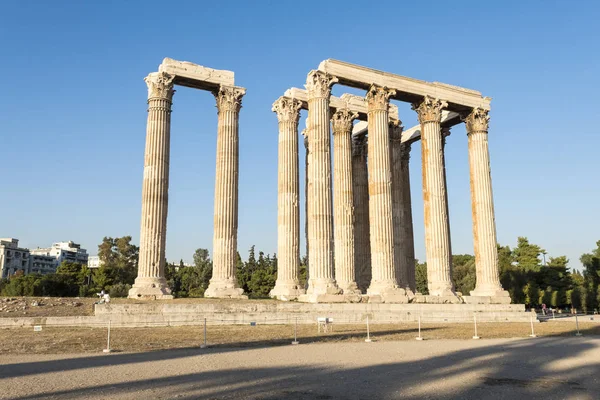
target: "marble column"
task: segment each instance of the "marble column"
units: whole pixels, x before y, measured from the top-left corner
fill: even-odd
[[[398,290],[396,275],[394,255],[394,240],[392,202],[392,183],[389,138],[389,116],[388,109],[390,96],[394,95],[396,91],[383,87],[372,85],[367,94],[366,99],[368,107],[368,166],[370,229],[372,280],[367,291],[368,295],[382,295],[393,292]]]
[[[335,255],[335,278],[339,288],[343,290],[343,294],[361,294],[356,283],[355,268],[354,225],[353,187],[352,166],[352,135],[353,121],[359,115],[346,109],[339,109],[332,115],[332,120],[334,147],[334,177],[333,181],[334,193],[334,233]]]
[[[148,113],[142,195],[142,208],[138,275],[133,286],[130,290],[128,297],[144,299],[169,299],[173,297],[164,277],[165,259],[166,229],[168,206],[169,165],[170,153],[170,131],[172,98],[174,93],[173,86],[173,76],[163,72],[150,73],[145,79],[148,87]]]
[[[370,239],[369,214],[369,191],[367,161],[367,135],[356,136],[356,134],[353,138],[353,150],[352,165],[353,187],[354,222],[355,244],[355,261],[356,277],[358,286],[364,294],[371,282],[371,262]]]
[[[403,258],[402,239],[401,211],[402,194],[403,188],[400,180],[402,172],[402,142],[401,144],[403,128],[400,121],[396,120],[392,120],[389,125],[390,145],[390,157],[392,177],[392,210],[393,222],[394,244],[394,255],[397,283],[399,287],[404,288],[408,287],[408,279],[406,265],[402,265],[401,260]]]
[[[341,293],[334,278],[333,251],[331,170],[330,125],[329,99],[332,85],[338,80],[325,73],[313,70],[308,74],[306,86],[308,97],[308,112],[307,125],[310,154],[308,193],[307,201],[311,202],[308,208],[309,253],[310,273],[306,301],[319,301],[318,295],[332,295]]]
[[[451,127],[441,127],[442,139],[442,156],[444,176],[444,187],[446,188],[445,197],[447,219],[446,219],[448,227],[447,229],[450,240],[449,241],[450,267],[450,275],[452,276],[453,267],[452,254],[452,245],[450,224],[449,209],[448,192],[447,175],[445,154],[445,150],[447,139],[451,134]]]
[[[311,203],[308,199],[308,190],[309,186],[308,182],[309,178],[310,153],[309,148],[308,134],[308,130],[304,129],[302,132],[305,149],[305,191],[304,195],[305,201],[305,238],[306,264],[305,268],[306,268],[305,274],[306,280],[304,287],[305,291],[308,287],[308,284],[310,268],[309,265],[310,264],[309,249],[308,219],[309,211],[309,206]]]
[[[422,102],[413,104],[413,109],[417,112],[419,121],[421,125],[423,190],[424,202],[425,238],[429,295],[455,297],[451,274],[450,240],[446,199],[446,188],[444,180],[444,164],[441,127],[441,117],[442,109],[448,105],[445,101],[426,96]]]
[[[239,145],[238,141],[239,129],[239,112],[241,108],[242,98],[246,91],[244,88],[229,86],[222,86],[214,92],[216,100],[218,113],[218,121],[214,218],[213,253],[213,274],[204,297],[229,298],[247,298],[243,293],[243,289],[239,287],[236,276],[237,250],[238,204]]]
[[[299,176],[298,143],[298,125],[302,103],[296,99],[281,97],[273,105],[273,111],[277,113],[279,123],[278,208],[278,249],[277,254],[278,258],[277,279],[274,287],[269,296],[284,300],[296,299],[299,295],[305,293],[299,282],[300,251]]]
[[[400,270],[405,271],[406,281],[407,285],[411,291],[416,292],[415,269],[415,258],[412,207],[409,166],[411,143],[406,142],[401,144],[400,149],[400,157],[401,161],[399,177],[398,181],[401,188],[401,196],[399,206],[400,243],[401,255],[399,260]]]
[[[509,293],[503,289],[499,280],[499,273],[496,232],[488,142],[488,134],[489,116],[487,110],[475,108],[465,119],[468,141],[473,228],[475,258],[476,266],[476,287],[470,294],[474,296],[488,296],[504,298],[509,301]]]

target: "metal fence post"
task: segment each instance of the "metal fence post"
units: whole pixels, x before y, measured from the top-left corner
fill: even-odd
[[[417,336],[416,340],[423,340],[423,337],[421,335],[421,317],[419,314],[418,321],[418,338]]]
[[[474,313],[474,333],[475,333],[473,337],[473,339],[480,339],[479,335],[478,337],[477,327],[477,323],[476,316]]]
[[[111,320],[109,318],[108,325],[108,330],[107,341],[107,345],[106,349],[103,349],[104,354],[105,353],[109,353],[111,352],[110,343],[111,324]]]
[[[294,332],[294,341],[290,344],[295,345],[299,344],[299,343],[297,339],[297,318],[295,319]]]

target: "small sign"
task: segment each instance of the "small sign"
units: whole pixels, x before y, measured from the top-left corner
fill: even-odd
[[[254,322],[250,322],[250,326],[256,326],[256,322],[252,321]]]
[[[41,325],[37,325],[35,326],[34,327],[34,332],[40,332],[42,331],[42,327]]]

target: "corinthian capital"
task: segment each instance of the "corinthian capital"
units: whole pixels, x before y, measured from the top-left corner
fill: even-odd
[[[466,125],[467,135],[475,132],[487,132],[489,127],[489,111],[480,108],[476,108],[463,119]]]
[[[221,85],[217,91],[216,89],[213,93],[216,99],[217,106],[218,112],[227,111],[232,111],[237,112],[241,109],[242,97],[245,95],[246,89],[244,88],[233,86],[227,86]]]
[[[367,103],[368,107],[368,111],[381,110],[387,111],[389,106],[389,98],[397,93],[395,90],[373,84],[367,93],[366,98]]]
[[[333,128],[333,134],[351,134],[353,125],[353,120],[358,117],[358,113],[353,112],[346,108],[337,110],[333,115],[331,120]]]
[[[402,138],[402,135],[404,127],[402,126],[402,122],[398,120],[391,120],[389,124],[389,133],[390,141],[400,143]]]
[[[414,110],[417,112],[419,121],[422,124],[430,122],[435,122],[440,123],[442,115],[442,109],[448,106],[447,102],[439,99],[428,96],[425,96],[422,102],[418,103],[413,103],[412,108]]]
[[[274,102],[272,107],[272,111],[276,113],[278,118],[278,122],[291,122],[297,125],[300,117],[300,111],[302,104],[299,100],[292,98],[282,96]]]
[[[308,93],[308,98],[329,98],[331,91],[331,86],[339,81],[338,79],[324,72],[315,70],[311,70],[308,75],[305,87]]]
[[[146,77],[144,79],[148,87],[148,99],[155,98],[163,98],[167,99],[171,102],[174,92],[173,88],[174,84],[173,85],[174,76],[164,72],[155,72],[151,73]]]

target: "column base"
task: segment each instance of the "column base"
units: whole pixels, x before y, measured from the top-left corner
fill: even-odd
[[[309,279],[308,288],[306,292],[307,295],[338,295],[342,293],[342,291],[337,285],[335,280],[329,279]]]
[[[509,294],[506,290],[495,288],[477,288],[470,292],[469,301],[465,297],[465,301],[474,304],[511,304],[511,299]]]
[[[378,281],[372,280],[371,283],[366,292],[368,296],[375,295],[380,295],[397,293],[401,290],[403,295],[406,295],[404,289],[399,288],[395,281],[389,280],[382,281]]]
[[[248,299],[248,296],[244,295],[243,289],[238,287],[237,282],[232,280],[211,280],[209,285],[204,294],[204,297],[209,298],[220,298],[243,299]]]
[[[346,295],[342,294],[318,294],[314,293],[312,294],[305,294],[298,297],[298,302],[309,303],[359,303],[365,301],[363,296],[359,294],[350,294]]]
[[[271,290],[269,294],[271,298],[275,298],[279,300],[286,301],[293,300],[297,299],[300,295],[304,295],[306,292],[304,288],[297,282],[292,281],[292,282],[281,283],[278,281],[276,281],[275,287]]]
[[[165,278],[140,278],[138,277],[130,290],[129,289],[128,298],[144,300],[173,299],[170,288],[168,288]]]
[[[361,290],[358,287],[356,282],[343,282],[337,281],[337,286],[341,289],[343,294],[346,295],[358,295],[362,294]]]
[[[457,296],[454,290],[453,289],[451,284],[441,283],[437,284],[433,283],[429,283],[428,285],[429,295],[432,296],[448,296],[455,297]]]
[[[426,304],[460,304],[464,303],[464,298],[454,295],[440,296],[424,295],[417,293],[414,298],[411,302],[421,304],[425,303]]]

